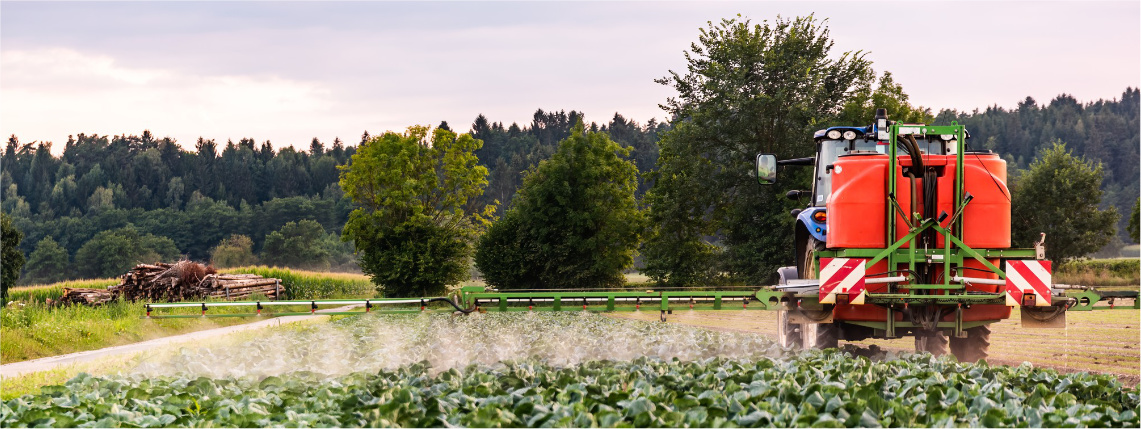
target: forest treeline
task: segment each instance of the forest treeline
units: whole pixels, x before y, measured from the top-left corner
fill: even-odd
[[[337,138],[329,145],[314,137],[307,151],[288,146],[276,150],[270,140],[258,144],[252,137],[220,144],[214,140],[199,138],[191,150],[168,137],[158,138],[149,129],[140,135],[103,136],[80,134],[68,138],[60,155],[52,155],[53,142],[22,142],[14,135],[9,138],[0,162],[0,187],[3,193],[2,209],[24,235],[19,247],[29,257],[20,282],[27,283],[75,277],[116,275],[114,270],[98,268],[126,264],[90,259],[89,254],[108,259],[184,256],[197,260],[208,260],[221,249],[228,260],[250,262],[258,259],[233,254],[247,252],[263,261],[313,268],[355,269],[352,246],[340,241],[341,231],[353,207],[338,185],[339,167],[348,163],[357,148]],[[582,113],[538,110],[529,124],[493,122],[481,114],[471,124],[471,134],[485,142],[477,156],[490,173],[484,205],[499,200],[501,208],[508,205],[525,171],[552,155],[560,140],[565,139]],[[632,147],[631,158],[640,168],[651,169],[655,163],[657,135],[669,126],[652,120],[643,126],[616,113],[608,123],[591,125],[592,130],[610,132],[617,142]],[[298,261],[295,254],[310,255],[309,260]],[[267,246],[266,237],[280,235]],[[287,239],[291,246],[274,245]],[[359,141],[371,138],[366,130]],[[86,244],[92,250],[80,252]],[[439,127],[450,128],[445,121]]]
[[[357,147],[335,138],[330,145],[313,138],[307,151],[288,146],[275,149],[271,142],[247,138],[223,144],[199,137],[192,149],[146,130],[141,135],[105,136],[80,134],[67,140],[60,156],[52,155],[52,142],[21,143],[16,135],[9,138],[0,162],[1,208],[25,236],[19,246],[28,257],[21,283],[85,276],[115,275],[116,263],[100,259],[181,255],[204,261],[223,253],[227,261],[279,263],[317,268],[352,269],[355,263],[351,245],[340,241],[341,231],[353,207],[338,185],[339,167],[349,162]],[[1011,173],[1028,167],[1040,150],[1058,139],[1075,153],[1105,166],[1103,206],[1116,206],[1119,214],[1128,214],[1139,193],[1139,90],[1127,87],[1120,98],[1083,103],[1064,94],[1043,105],[1028,97],[1011,110],[996,106],[970,112],[944,110],[935,115],[937,125],[957,121],[970,129],[972,148],[993,150],[1008,159]],[[484,143],[475,155],[489,171],[489,183],[480,205],[498,203],[499,215],[508,208],[527,171],[552,156],[584,113],[580,111],[535,111],[531,123],[509,125],[478,115],[467,132]],[[631,149],[628,158],[638,167],[638,199],[653,185],[646,179],[657,163],[659,136],[670,129],[671,123],[652,120],[640,124],[616,113],[606,124],[591,123],[589,130],[607,132],[614,141]],[[144,248],[129,254],[119,251],[131,246]],[[1128,216],[1123,216],[1118,231],[1124,231]],[[371,138],[366,131],[360,141]]]
[[[1084,104],[1070,95],[1062,94],[1043,105],[1030,97],[1021,100],[1013,110],[995,106],[967,113],[948,110],[941,111],[936,117],[934,124],[947,125],[953,120],[966,126],[973,137],[967,142],[973,149],[989,149],[1001,155],[1008,161],[1008,171],[1013,172],[1026,169],[1044,147],[1055,141],[1062,141],[1074,154],[1104,164],[1102,209],[1113,205],[1121,216],[1117,229],[1119,238],[1128,242],[1125,232],[1132,206],[1141,192],[1139,184],[1141,157],[1141,89],[1127,87],[1119,99],[1092,101]]]

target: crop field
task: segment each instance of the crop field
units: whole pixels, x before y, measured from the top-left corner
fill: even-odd
[[[108,375],[78,375],[65,384],[2,402],[0,426],[238,426],[422,426],[641,427],[824,426],[908,427],[921,426],[1087,426],[1137,427],[1141,392],[1121,385],[1112,375],[1067,373],[1027,365],[994,367],[889,351],[870,357],[855,357],[844,350],[793,352],[779,348],[763,335],[605,317],[588,313],[353,316],[322,324],[276,328],[254,337],[196,348],[185,348]]]

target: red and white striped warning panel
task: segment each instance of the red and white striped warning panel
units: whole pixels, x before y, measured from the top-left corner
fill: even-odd
[[[1052,265],[1051,261],[1033,260],[1011,260],[1006,262],[1005,271],[1007,277],[1006,282],[1006,289],[1007,295],[1006,302],[1007,306],[1051,306]]]
[[[854,258],[820,258],[821,263],[819,297],[821,304],[836,303],[836,294],[847,294],[849,304],[863,304],[865,296],[865,267],[866,259]]]

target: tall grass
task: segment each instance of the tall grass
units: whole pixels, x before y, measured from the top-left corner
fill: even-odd
[[[79,305],[61,306],[48,306],[45,301],[60,299],[63,288],[104,288],[118,283],[118,279],[94,279],[15,288],[9,290],[12,304],[0,307],[0,361],[6,363],[125,344],[205,329],[251,322],[255,318],[206,318],[144,319],[144,303],[116,300],[97,307]],[[341,273],[325,273],[265,267],[242,267],[224,271],[230,273],[248,273],[281,279],[289,299],[332,299],[376,296],[375,289],[367,276]],[[272,306],[262,311],[267,317],[279,312],[308,311],[310,307]],[[209,314],[249,313],[252,309],[241,307],[210,308]],[[199,308],[163,309],[162,315],[181,314],[198,314]]]
[[[1055,283],[1066,284],[1072,284],[1088,286],[1129,286],[1141,284],[1141,262],[1137,259],[1126,258],[1124,259],[1100,259],[1071,261],[1058,267],[1053,279]]]
[[[143,303],[116,300],[97,307],[80,305],[60,306],[48,306],[40,301],[18,302],[0,309],[0,361],[7,363],[137,342],[182,333],[222,326],[245,323],[251,320],[237,318],[144,319],[145,311]],[[238,312],[229,308],[210,309],[211,313]],[[180,313],[189,313],[184,308]]]
[[[359,274],[319,272],[261,266],[249,266],[221,270],[225,273],[256,274],[264,277],[281,279],[288,299],[329,299],[352,298],[370,298],[376,296],[376,288],[367,276]]]
[[[42,303],[49,299],[55,300],[62,296],[62,290],[65,288],[106,288],[110,286],[118,284],[119,280],[114,278],[108,278],[106,279],[95,279],[66,281],[50,284],[42,284],[25,286],[9,289],[9,301],[19,301],[27,303]]]

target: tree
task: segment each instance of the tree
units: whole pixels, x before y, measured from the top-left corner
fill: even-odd
[[[382,292],[390,296],[430,296],[444,293],[446,285],[458,283],[466,277],[473,240],[485,226],[494,206],[489,205],[478,211],[476,204],[487,184],[487,169],[479,164],[474,153],[483,143],[467,134],[461,135],[437,128],[430,135],[427,126],[412,126],[403,134],[387,132],[362,144],[348,166],[342,167],[341,187],[358,207],[350,215],[342,234],[344,241],[352,240],[361,260],[361,267]]]
[[[1135,203],[1132,209],[1131,216],[1128,225],[1128,233],[1133,243],[1137,243],[1141,242],[1141,224],[1138,223],[1141,222],[1141,197]]]
[[[636,204],[637,167],[627,159],[631,150],[611,140],[605,133],[587,132],[580,119],[568,138],[562,141],[553,157],[540,163],[525,179],[512,207],[501,220],[492,225],[478,244],[475,261],[489,285],[506,288],[560,288],[621,286],[624,280],[622,271],[633,264],[633,256],[643,228],[644,217]]]
[[[773,189],[760,187],[752,173],[756,153],[774,153],[781,159],[812,156],[811,132],[838,117],[843,103],[870,87],[874,75],[861,52],[849,52],[833,57],[827,28],[811,16],[752,25],[748,19],[727,19],[702,29],[698,40],[685,55],[688,64],[686,73],[673,72],[656,82],[673,87],[679,94],[662,105],[674,118],[675,128],[663,134],[657,171],[651,176],[655,186],[647,193],[652,227],[642,250],[646,267],[645,272],[657,281],[679,286],[696,284],[721,274],[757,285],[773,280],[776,268],[793,263],[793,220],[787,213],[794,205]],[[806,190],[809,185],[805,171],[784,170],[781,181],[788,186]]]
[[[179,250],[171,239],[150,234],[141,234],[132,224],[121,228],[100,232],[76,251],[75,264],[80,275],[93,278],[112,277],[121,275],[138,263],[152,263],[158,261],[171,261],[179,257]]]
[[[280,230],[272,232],[266,236],[263,248],[262,259],[266,264],[280,266],[327,269],[329,265],[328,252],[323,246],[322,240],[326,234],[319,222],[311,220],[302,220],[297,222],[287,222]]]
[[[1103,165],[1072,155],[1061,141],[1055,141],[1050,148],[1044,149],[1028,169],[1020,173],[1012,191],[1012,237],[1015,247],[1029,247],[1038,239],[1040,231],[1046,233],[1046,249],[1048,258],[1061,263],[1092,253],[1108,243],[1116,233],[1115,225],[1119,216],[1115,208],[1098,210],[1102,194],[1101,188]]]
[[[42,239],[37,243],[34,251],[29,255],[27,276],[31,281],[50,283],[61,281],[68,278],[67,272],[69,260],[68,252],[50,236]]]
[[[901,85],[894,82],[891,72],[885,72],[881,77],[875,89],[861,85],[860,89],[849,99],[843,105],[842,111],[837,119],[833,121],[833,125],[861,126],[871,124],[874,118],[875,110],[881,108],[886,109],[891,120],[903,123],[919,123],[932,124],[935,119],[930,109],[921,107],[914,107],[909,102],[909,95],[905,93]]]
[[[11,218],[6,214],[0,214],[0,241],[2,241],[2,253],[0,253],[2,269],[0,273],[0,300],[0,304],[6,303],[8,290],[18,279],[25,260],[23,252],[19,248],[20,241],[23,239],[23,234],[13,226]]]
[[[232,234],[231,236],[223,240],[216,246],[210,250],[211,264],[221,268],[245,266],[256,264],[256,259],[252,251],[253,243],[251,239],[247,235]]]

